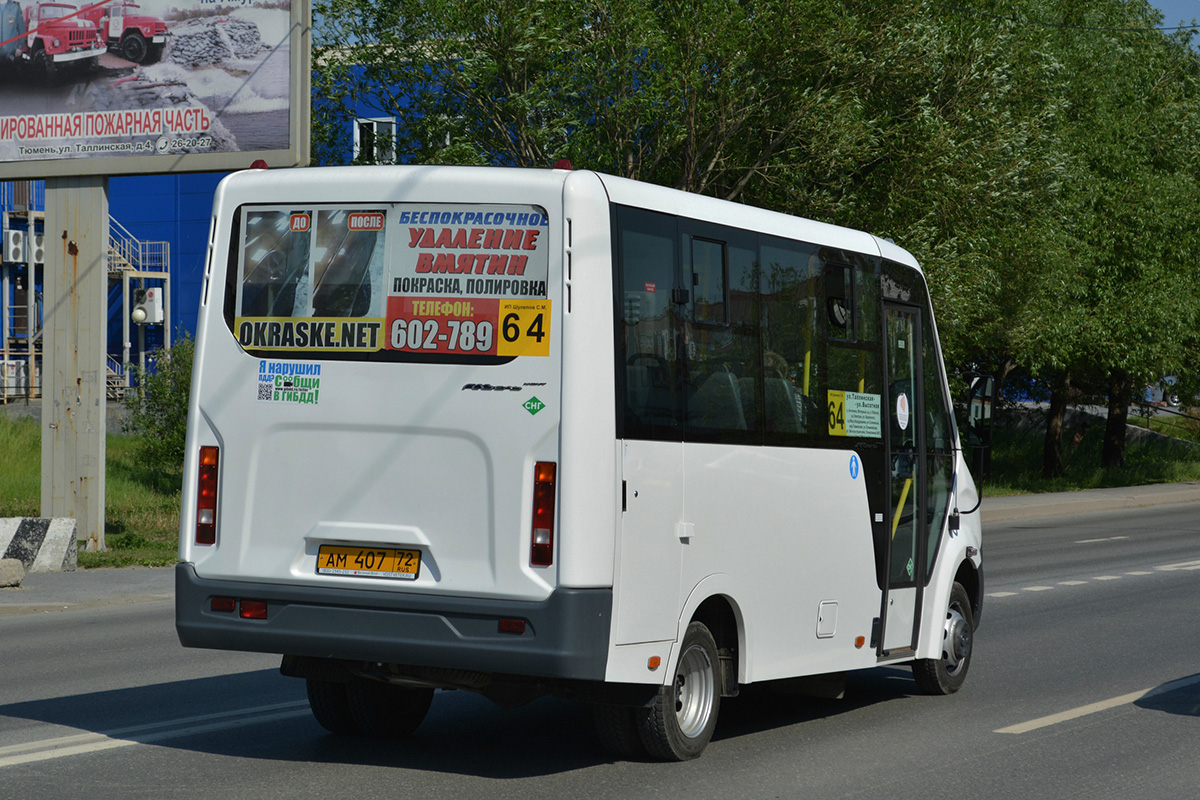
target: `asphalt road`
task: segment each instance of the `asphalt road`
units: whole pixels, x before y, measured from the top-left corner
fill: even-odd
[[[881,668],[853,675],[844,700],[820,701],[750,690],[724,705],[716,738],[700,760],[683,764],[614,762],[597,748],[586,706],[547,698],[507,712],[466,693],[439,693],[430,716],[412,739],[400,743],[330,737],[309,716],[301,682],[278,676],[274,657],[182,649],[174,636],[168,570],[98,576],[94,583],[123,580],[119,594],[82,590],[59,603],[43,602],[34,588],[25,597],[0,593],[0,798],[342,797],[497,798],[801,798],[1186,798],[1200,796],[1200,503],[990,523],[985,532],[987,596],[970,675],[962,692],[950,697],[919,697],[907,669]]]

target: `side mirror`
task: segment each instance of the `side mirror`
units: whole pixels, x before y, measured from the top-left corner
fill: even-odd
[[[974,508],[960,513],[956,502],[948,522],[950,531],[958,531],[962,513],[973,513],[981,506],[983,495],[983,478],[989,467],[989,453],[992,440],[992,413],[994,397],[994,380],[992,376],[975,373],[968,373],[962,376],[968,380],[967,402],[967,445],[970,449],[968,463],[974,476],[978,490],[978,500]]]
[[[969,383],[967,398],[967,443],[971,450],[969,462],[977,479],[982,479],[989,465],[988,452],[992,442],[992,413],[994,397],[994,378],[989,375],[972,374],[967,376]]]

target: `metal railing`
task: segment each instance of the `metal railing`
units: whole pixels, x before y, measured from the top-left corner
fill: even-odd
[[[168,241],[142,241],[133,236],[125,227],[110,215],[109,220],[109,252],[108,267],[110,274],[125,271],[167,271],[170,260]]]

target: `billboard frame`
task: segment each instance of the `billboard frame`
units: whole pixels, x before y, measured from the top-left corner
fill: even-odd
[[[0,160],[0,180],[59,177],[169,174],[185,172],[229,172],[247,168],[259,160],[270,168],[308,166],[311,152],[311,95],[312,51],[311,0],[291,0],[288,40],[289,46],[289,96],[288,148],[267,150],[239,150],[214,153],[185,153],[124,156],[93,156],[20,160]],[[98,0],[86,0],[80,5],[95,5]]]

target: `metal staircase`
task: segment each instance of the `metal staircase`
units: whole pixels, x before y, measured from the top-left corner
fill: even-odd
[[[3,290],[0,297],[0,403],[16,399],[40,398],[41,386],[39,370],[42,348],[42,302],[40,281],[28,278],[41,266],[40,253],[29,246],[20,260],[7,252],[0,254],[0,270],[3,274]],[[111,402],[123,399],[130,385],[129,361],[131,336],[129,318],[131,289],[152,285],[169,286],[170,244],[164,241],[141,241],[110,215],[107,258],[110,308],[119,303],[118,313],[124,316],[122,328],[125,348],[121,358],[106,357],[106,395]],[[44,226],[44,190],[40,181],[0,182],[0,208],[6,240],[9,230],[25,231],[29,240],[33,231]],[[164,345],[169,347],[169,321],[164,321]],[[24,281],[21,289],[15,289],[18,281]],[[138,343],[144,342],[141,329]]]

